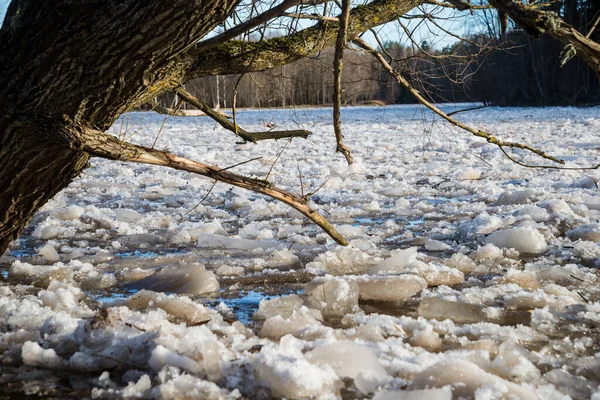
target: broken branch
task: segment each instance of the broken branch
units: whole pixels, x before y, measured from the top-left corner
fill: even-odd
[[[261,140],[270,140],[294,137],[308,138],[311,132],[304,130],[290,130],[278,131],[256,132],[249,132],[241,128],[232,122],[222,113],[215,110],[205,103],[198,99],[190,93],[180,87],[173,90],[186,101],[199,109],[222,126],[222,127],[235,133],[243,139],[243,140],[255,143]]]

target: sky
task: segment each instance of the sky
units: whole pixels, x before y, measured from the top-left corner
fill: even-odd
[[[428,26],[430,27],[420,27],[415,30],[415,36],[419,42],[426,40],[432,45],[437,48],[441,48],[454,42],[456,39],[445,34],[440,30],[434,27]],[[380,35],[383,40],[389,40],[402,42],[401,38],[406,35],[401,32],[399,26],[392,24],[388,24],[381,28]],[[10,2],[10,0],[0,0],[0,21],[3,21],[7,9]],[[464,27],[450,27],[448,22],[444,22],[446,29],[456,31],[460,33],[464,31]],[[376,41],[369,32],[364,38],[374,46],[377,46]]]

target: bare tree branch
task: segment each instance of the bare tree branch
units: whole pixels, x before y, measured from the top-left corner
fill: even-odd
[[[306,0],[285,0],[277,6],[271,8],[266,11],[247,21],[236,25],[232,28],[214,37],[202,41],[194,46],[194,50],[197,52],[201,52],[219,45],[228,41],[245,32],[281,15],[287,9],[300,4],[305,4]]]
[[[290,130],[278,131],[256,132],[249,132],[243,129],[232,122],[222,113],[215,110],[208,105],[180,87],[174,90],[182,99],[196,107],[202,111],[208,116],[212,118],[224,128],[233,132],[245,141],[253,142],[254,143],[258,141],[297,137],[307,138],[312,133],[305,130]]]
[[[197,174],[222,182],[266,195],[287,204],[300,212],[319,226],[332,238],[341,245],[347,245],[347,241],[323,216],[306,204],[304,199],[277,187],[267,181],[249,178],[215,166],[211,166],[189,159],[175,155],[165,150],[158,150],[122,141],[111,135],[90,128],[80,127],[81,132],[74,132],[75,136],[84,138],[81,149],[93,156],[116,160],[164,166]]]
[[[426,99],[415,89],[410,84],[404,77],[391,66],[379,52],[374,49],[367,43],[360,39],[356,39],[352,41],[358,46],[373,55],[387,71],[395,77],[399,83],[405,87],[419,102],[450,123],[462,129],[471,133],[476,136],[486,139],[488,143],[495,144],[512,160],[523,166],[530,166],[516,161],[505,152],[504,147],[517,148],[529,151],[541,157],[563,165],[565,161],[550,155],[543,151],[525,144],[503,141],[488,133],[471,127],[452,118],[431,103]]]
[[[350,150],[343,142],[344,137],[341,128],[341,123],[340,119],[341,109],[342,85],[343,58],[345,47],[346,49],[347,37],[348,21],[350,10],[350,0],[342,0],[342,10],[336,42],[333,64],[334,72],[334,87],[333,110],[333,124],[336,140],[336,152],[343,153],[349,166],[353,163],[353,158]]]
[[[291,13],[287,13],[287,12],[282,14],[282,17],[283,16],[296,19],[304,19],[322,21],[333,22],[338,23],[339,19],[335,17],[321,16],[323,15],[315,14],[309,14]]]
[[[315,25],[290,35],[266,40],[261,43],[245,42],[232,40],[208,50],[203,51],[189,50],[187,56],[193,58],[194,62],[189,68],[184,78],[185,81],[203,76],[235,74],[239,73],[261,71],[275,68],[317,53],[324,48],[333,46],[336,41],[339,24],[333,22],[321,21]],[[375,0],[370,3],[352,9],[349,16],[347,34],[348,38],[353,38],[371,28],[395,20],[423,2],[420,0]],[[260,51],[252,64],[248,68],[248,61],[252,59],[259,45]]]

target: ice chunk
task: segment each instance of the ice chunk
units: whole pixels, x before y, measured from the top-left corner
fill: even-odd
[[[162,345],[158,345],[151,353],[151,357],[148,361],[149,366],[159,372],[165,365],[168,365],[180,368],[190,373],[196,374],[200,374],[204,372],[202,366],[189,357],[180,355],[175,352],[168,349]]]
[[[523,348],[518,344],[510,342],[505,342],[500,345],[498,354],[494,359],[491,365],[492,372],[506,379],[518,382],[529,382],[538,380],[540,376],[540,372],[536,366],[528,359],[528,351]]]
[[[45,244],[38,252],[38,254],[42,255],[48,262],[53,263],[60,261],[60,257],[56,250],[52,245],[48,244]]]
[[[263,347],[256,358],[254,370],[255,377],[271,390],[273,396],[292,399],[314,398],[329,393],[335,393],[341,385],[339,378],[332,368],[326,365],[322,367],[308,361],[299,349],[289,337],[283,337],[280,346],[273,344],[268,344]]]
[[[314,261],[307,264],[305,269],[312,270],[325,271],[332,274],[348,274],[354,272],[362,272],[373,264],[371,257],[366,253],[355,247],[351,245],[347,246],[340,246],[333,251],[329,251],[320,254]]]
[[[535,195],[535,191],[532,189],[528,189],[521,191],[509,191],[503,192],[495,202],[490,205],[497,206],[519,204],[524,204],[529,200]]]
[[[138,212],[134,210],[128,209],[120,209],[115,212],[115,217],[118,221],[125,222],[131,224],[135,223],[141,220],[143,216]]]
[[[51,368],[61,368],[66,366],[66,361],[57,355],[54,349],[43,349],[37,342],[27,341],[23,345],[21,351],[22,358],[25,365],[36,367]]]
[[[578,256],[584,260],[600,260],[600,246],[593,242],[586,241],[577,242],[574,246],[573,253]]]
[[[450,286],[459,284],[464,282],[464,274],[459,270],[441,265],[431,264],[427,264],[419,261],[415,261],[406,267],[406,272],[414,274],[426,280],[429,286],[449,285]]]
[[[462,349],[469,350],[480,350],[488,352],[491,358],[495,357],[498,353],[499,349],[499,345],[494,340],[487,339],[480,340],[469,342],[461,346]]]
[[[174,296],[167,296],[163,294],[146,290],[142,290],[128,299],[129,308],[141,310],[146,309],[152,306],[157,307],[163,310],[173,317],[183,320],[190,325],[196,325],[210,320],[213,314],[209,309],[202,305],[193,302],[187,298],[181,298]]]
[[[360,237],[364,234],[363,228],[359,226],[347,225],[342,225],[337,227],[338,232],[342,235],[347,238],[351,238]]]
[[[231,393],[227,393],[227,389],[222,389],[214,383],[188,374],[181,374],[163,383],[152,391],[152,396],[147,398],[168,399],[191,399],[214,400],[232,400],[240,398],[239,393],[236,389]]]
[[[450,387],[446,387],[439,389],[409,390],[383,390],[376,393],[372,400],[452,400],[452,391]]]
[[[474,261],[466,255],[461,253],[455,253],[447,262],[449,267],[455,268],[464,273],[471,273],[478,272],[480,269]]]
[[[405,301],[427,287],[427,282],[422,278],[415,275],[399,275],[401,276],[377,277],[369,277],[365,276],[356,278],[359,288],[360,298],[365,300],[388,301]]]
[[[324,318],[340,318],[347,314],[352,314],[358,310],[359,288],[356,282],[340,278],[334,278],[328,279],[320,278],[316,278],[306,285],[307,303],[308,307],[320,310]]]
[[[239,266],[222,265],[215,271],[217,275],[222,276],[240,276],[244,274],[244,268]]]
[[[52,213],[54,217],[60,220],[66,221],[79,219],[84,212],[84,208],[74,205],[72,205],[65,208],[59,209]]]
[[[184,229],[180,229],[169,233],[172,235],[169,240],[170,243],[181,245],[187,244],[191,242],[192,240],[192,236],[188,230]]]
[[[523,216],[525,215],[531,217],[534,221],[539,222],[544,222],[550,220],[550,215],[545,209],[535,205],[526,205],[519,209],[514,212],[514,216]]]
[[[451,251],[452,247],[449,245],[441,241],[431,239],[427,239],[425,242],[425,249],[431,251]]]
[[[371,393],[388,379],[388,375],[375,354],[369,347],[345,340],[328,345],[321,346],[309,352],[305,355],[308,360],[320,366],[327,365],[331,367],[340,378],[349,378],[355,381],[355,385],[364,394]]]
[[[289,266],[294,265],[299,263],[299,257],[294,254],[293,252],[288,249],[283,249],[279,250],[273,249],[269,255],[268,261],[268,265],[277,268],[283,266]]]
[[[431,297],[422,299],[418,309],[419,316],[428,319],[433,319],[442,320],[449,319],[457,323],[474,323],[486,321],[486,317],[482,306],[478,305],[446,300],[435,297]]]
[[[410,339],[411,345],[421,347],[430,352],[436,352],[442,349],[443,345],[438,333],[434,332],[429,326],[428,329],[414,331]]]
[[[539,288],[539,283],[534,273],[525,271],[520,271],[515,269],[511,269],[506,272],[503,278],[503,283],[509,284],[511,283],[516,284],[525,289],[534,290]]]
[[[417,251],[417,247],[411,247],[404,250],[395,250],[390,253],[390,257],[380,262],[374,267],[369,270],[369,274],[373,275],[389,273],[390,272],[396,272],[404,270],[405,266],[416,260],[418,254]]]
[[[462,171],[459,177],[459,178],[463,180],[475,180],[479,179],[481,175],[481,171],[477,169],[471,168],[467,168],[463,170]]]
[[[259,304],[259,308],[253,316],[253,319],[258,320],[262,320],[279,315],[285,318],[291,316],[293,312],[299,309],[303,304],[303,300],[298,296],[294,294],[287,296],[283,296],[270,300],[262,299]]]
[[[220,380],[222,378],[223,374],[221,359],[221,354],[223,351],[223,349],[218,341],[214,340],[204,342],[201,346],[202,360],[203,366],[208,379],[215,382]]]
[[[265,249],[282,247],[283,245],[281,242],[264,240],[254,240],[234,238],[227,237],[214,234],[205,234],[203,233],[198,235],[198,239],[197,247],[204,248],[214,248],[233,249],[252,250],[260,248]]]
[[[484,246],[478,247],[477,251],[472,254],[473,258],[477,260],[494,260],[499,258],[503,256],[502,250],[493,244],[489,243]]]
[[[39,225],[32,234],[32,236],[42,239],[47,240],[59,238],[61,236],[66,232],[66,229],[56,225]]]
[[[165,267],[160,271],[152,275],[127,285],[128,288],[137,289],[146,289],[158,292],[165,292],[183,294],[205,294],[219,291],[219,284],[214,273],[207,271],[204,267],[200,265],[181,263]]]
[[[69,309],[77,307],[79,301],[82,296],[82,290],[76,287],[56,281],[52,281],[46,290],[43,290],[38,293],[38,296],[44,305],[56,309]]]
[[[596,223],[590,224],[585,224],[573,229],[566,232],[566,236],[573,241],[578,240],[588,241],[595,242],[600,242],[600,224]]]
[[[562,369],[553,369],[545,374],[544,377],[547,381],[555,385],[562,392],[570,396],[574,399],[586,399],[591,398],[592,394],[599,389],[596,384],[582,377],[573,375]]]
[[[535,229],[531,228],[512,228],[494,232],[486,238],[486,242],[502,248],[513,248],[524,254],[539,254],[547,250],[547,245],[544,236]]]
[[[448,359],[437,363],[417,374],[407,387],[408,390],[432,388],[442,388],[448,385],[452,386],[454,398],[474,398],[477,390],[481,388],[488,387],[495,390],[505,398],[517,398],[523,400],[537,400],[538,396],[531,390],[525,387],[507,381],[499,377],[485,371],[475,364],[468,361],[457,359]]]
[[[260,332],[260,336],[273,339],[279,338],[288,334],[295,334],[302,330],[312,326],[317,326],[321,324],[315,318],[307,307],[303,306],[298,309],[293,311],[287,318],[280,315],[273,316],[266,319]]]

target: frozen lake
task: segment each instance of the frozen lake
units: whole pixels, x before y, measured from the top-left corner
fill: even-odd
[[[265,179],[296,194],[313,193],[312,205],[335,225],[351,244],[342,248],[293,209],[265,197],[188,173],[159,167],[94,159],[85,173],[37,213],[29,227],[0,260],[0,397],[24,393],[55,398],[191,398],[448,399],[461,397],[483,399],[600,399],[600,199],[597,170],[524,169],[507,159],[498,148],[433,117],[424,107],[408,106],[343,108],[342,129],[357,162],[348,168],[341,154],[336,154],[330,109],[239,110],[238,122],[245,130],[306,129],[314,133],[309,138],[245,144],[207,118],[168,118],[161,132],[164,116],[147,113],[127,113],[109,132],[133,142],[162,149],[223,168],[256,159],[231,169],[236,173]],[[456,114],[456,118],[504,139],[530,144],[566,161],[567,168],[586,167],[600,163],[600,122],[598,108],[491,108]],[[510,153],[524,163],[553,165],[519,149]],[[456,111],[470,105],[446,105],[445,112]]]

